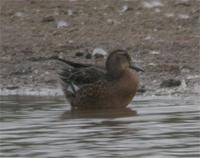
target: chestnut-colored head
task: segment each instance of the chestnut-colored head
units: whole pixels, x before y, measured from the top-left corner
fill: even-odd
[[[109,54],[109,55],[106,62],[106,69],[108,73],[109,76],[113,78],[117,78],[121,76],[122,73],[123,75],[123,72],[128,70],[129,69],[135,69],[137,71],[143,71],[143,70],[135,66],[133,66],[131,57],[130,56],[125,50],[116,50]]]

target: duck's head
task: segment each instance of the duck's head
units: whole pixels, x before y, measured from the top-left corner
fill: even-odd
[[[109,55],[106,62],[106,67],[107,71],[110,76],[115,78],[119,77],[122,73],[130,69],[134,69],[136,71],[144,71],[144,70],[134,65],[133,64],[132,60],[129,54],[124,50],[116,50],[109,54]]]

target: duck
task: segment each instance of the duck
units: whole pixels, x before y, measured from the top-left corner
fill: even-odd
[[[62,89],[66,98],[70,104],[72,110],[101,109],[113,109],[126,108],[132,100],[136,94],[138,87],[139,83],[139,79],[138,72],[140,71],[144,72],[144,70],[139,67],[134,65],[131,57],[126,50],[117,49],[108,54],[104,67],[95,65],[77,63],[69,60],[59,59],[61,60],[70,66],[65,68],[59,73]]]

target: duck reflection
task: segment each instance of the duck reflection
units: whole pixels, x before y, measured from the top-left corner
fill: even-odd
[[[95,109],[79,110],[75,110],[69,111],[71,110],[66,111],[62,114],[61,119],[78,118],[114,118],[127,117],[136,116],[137,114],[137,112],[136,111],[129,108],[118,108],[116,109]]]

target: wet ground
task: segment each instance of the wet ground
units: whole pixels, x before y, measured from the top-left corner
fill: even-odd
[[[77,112],[69,112],[70,107],[62,98],[34,97],[22,97],[8,96],[6,97],[0,97],[0,103],[1,107],[0,114],[0,157],[18,158],[37,157],[50,158],[81,157],[93,158],[98,157],[124,157],[153,158],[157,157],[162,158],[177,158],[181,157],[190,158],[196,158],[200,157],[200,142],[199,138],[200,134],[199,130],[200,108],[199,110],[200,101],[198,96],[182,97],[164,96],[166,97],[136,97],[134,101],[130,104],[128,109],[116,110]]]
[[[127,49],[133,58],[135,63],[144,69],[146,73],[140,74],[141,81],[141,85],[145,86],[145,91],[150,94],[168,94],[169,91],[159,90],[163,81],[169,79],[176,79],[181,82],[184,88],[180,90],[174,89],[171,94],[175,92],[196,91],[200,92],[200,57],[199,53],[200,47],[199,43],[200,37],[200,0],[101,0],[19,0],[0,0],[0,32],[1,36],[0,51],[0,89],[1,95],[9,91],[8,94],[14,94],[13,90],[19,92],[29,88],[29,91],[24,95],[29,95],[31,91],[40,91],[47,88],[53,90],[59,87],[57,73],[63,66],[60,62],[48,59],[53,56],[58,56],[62,58],[82,63],[94,63],[94,60],[87,58],[88,53],[92,53],[95,48],[101,48],[108,52],[118,49]]]

